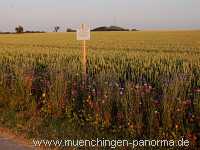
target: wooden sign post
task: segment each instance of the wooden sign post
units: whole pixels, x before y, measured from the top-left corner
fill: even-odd
[[[86,78],[87,72],[86,73],[87,67],[87,60],[86,47],[86,42],[87,41],[83,40],[83,71],[84,79],[86,82]]]
[[[86,83],[87,73],[86,71],[87,67],[87,55],[86,44],[86,40],[90,40],[90,29],[89,25],[84,24],[83,23],[77,31],[77,40],[79,40],[83,41],[82,50],[83,48],[83,78]]]

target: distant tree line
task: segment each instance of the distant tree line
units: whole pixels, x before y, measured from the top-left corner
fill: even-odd
[[[30,30],[24,31],[24,27],[20,25],[16,27],[15,28],[15,32],[0,32],[0,34],[13,34],[18,33],[16,34],[25,33],[45,33],[45,31],[28,31]]]
[[[97,28],[90,30],[93,31],[140,31],[136,29],[126,29],[121,27],[115,26],[108,26],[110,27],[104,26],[100,26],[102,27],[97,27]],[[15,33],[19,34],[22,33],[45,33],[45,31],[24,31],[24,27],[20,25],[16,27],[15,28]],[[60,28],[59,26],[55,26],[53,32],[57,32],[61,29]],[[76,32],[76,30],[69,28],[68,29],[67,27],[66,32]],[[15,34],[12,32],[0,32],[0,34]]]
[[[26,31],[23,33],[47,33],[44,31]]]
[[[90,30],[93,31],[140,31],[136,29],[126,29],[121,27],[115,26],[111,26],[107,27],[105,26],[101,26],[103,27],[98,27],[94,29]],[[67,28],[66,32],[76,32],[76,30],[69,28]]]
[[[76,32],[76,30],[69,28],[67,28],[66,32]]]
[[[93,31],[139,31],[136,29],[131,29],[133,30],[122,28],[123,27],[113,26],[106,27],[108,26],[101,26],[103,27],[98,27],[92,30]]]
[[[101,26],[103,27],[98,27],[92,30],[93,31],[129,31],[129,29],[125,29],[121,27],[115,26],[105,27],[107,26]]]
[[[0,34],[13,34],[15,33],[9,32],[0,32]]]
[[[107,27],[105,26],[101,26],[103,27],[98,27],[94,29],[90,30],[93,31],[140,31],[136,29],[125,29],[121,27],[115,26],[111,26]],[[76,32],[76,30],[69,28],[67,28],[66,32]]]

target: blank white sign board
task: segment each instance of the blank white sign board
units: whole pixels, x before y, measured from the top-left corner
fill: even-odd
[[[82,24],[78,30],[77,28],[77,40],[90,40],[90,26],[85,24]]]

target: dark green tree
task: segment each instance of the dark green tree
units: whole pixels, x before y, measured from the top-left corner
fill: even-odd
[[[55,27],[54,28],[54,32],[59,32],[57,31],[61,28],[58,26],[57,26]]]
[[[24,30],[22,26],[20,24],[19,26],[15,28],[16,33],[23,33]]]

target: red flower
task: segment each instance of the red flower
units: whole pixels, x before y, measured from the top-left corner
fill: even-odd
[[[197,88],[193,90],[195,94],[196,93],[200,93],[200,88]]]
[[[192,105],[192,101],[190,100],[185,100],[187,101],[183,101],[183,105],[187,107],[190,107]]]
[[[189,140],[194,144],[196,144],[197,140],[197,136],[193,133],[189,132],[188,134],[187,132],[186,138]]]

